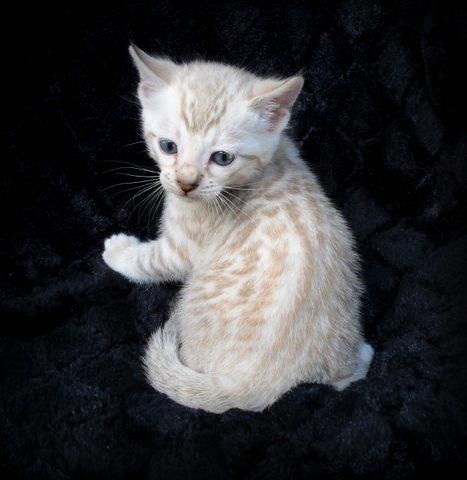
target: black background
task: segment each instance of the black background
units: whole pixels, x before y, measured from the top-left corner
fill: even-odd
[[[466,233],[467,79],[465,75],[467,18],[461,3],[418,1],[293,1],[258,5],[220,0],[183,5],[173,1],[139,0],[125,3],[89,1],[33,6],[17,2],[3,17],[1,114],[2,118],[0,352],[0,465],[7,478],[189,478],[410,478],[431,473],[444,475],[465,463],[465,389]],[[100,257],[104,238],[120,230],[148,238],[155,236],[156,223],[134,211],[130,194],[106,187],[126,180],[115,171],[116,161],[151,166],[139,137],[138,110],[134,95],[137,79],[127,52],[130,39],[148,51],[183,60],[201,58],[237,64],[263,74],[290,75],[303,68],[307,80],[291,121],[291,132],[331,198],[341,208],[355,232],[363,259],[367,290],[364,309],[365,333],[377,353],[367,379],[338,394],[327,386],[301,385],[262,414],[234,411],[218,416],[181,407],[148,387],[142,375],[140,359],[148,334],[165,319],[177,286],[134,286],[107,269]]]

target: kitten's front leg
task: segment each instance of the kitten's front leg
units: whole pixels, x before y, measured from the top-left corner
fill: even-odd
[[[183,280],[192,267],[186,247],[179,245],[168,235],[162,235],[158,240],[147,242],[141,242],[135,237],[121,233],[112,236],[105,241],[105,248],[102,257],[109,267],[133,281],[140,282],[147,282],[176,281]]]

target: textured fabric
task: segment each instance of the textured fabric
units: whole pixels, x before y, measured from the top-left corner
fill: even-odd
[[[427,473],[443,474],[466,463],[465,328],[467,264],[466,199],[467,115],[465,64],[467,21],[465,10],[453,2],[403,1],[292,1],[254,6],[244,2],[197,2],[184,6],[171,0],[63,3],[61,7],[18,5],[16,13],[3,19],[11,28],[3,42],[2,135],[2,193],[0,334],[0,465],[7,478],[201,478],[409,478]],[[164,321],[178,286],[134,286],[113,272],[100,260],[104,238],[119,230],[149,239],[155,235],[158,216],[136,207],[125,187],[105,188],[129,179],[112,170],[118,161],[151,166],[138,133],[138,109],[134,96],[137,78],[126,50],[130,39],[146,50],[181,60],[199,58],[234,63],[264,74],[289,75],[302,68],[307,80],[291,121],[291,131],[328,194],[343,211],[355,233],[364,262],[364,276],[367,287],[364,308],[365,335],[377,352],[368,377],[340,394],[329,387],[309,384],[299,386],[262,414],[234,411],[218,416],[181,407],[150,388],[143,378],[140,358],[150,332]]]

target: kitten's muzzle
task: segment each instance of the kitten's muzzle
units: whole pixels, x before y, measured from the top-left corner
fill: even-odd
[[[177,182],[181,190],[186,194],[191,191],[195,189],[198,185],[197,183],[191,184],[193,183],[185,183],[178,181]]]

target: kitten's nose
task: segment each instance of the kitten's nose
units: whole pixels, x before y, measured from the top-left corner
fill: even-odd
[[[187,193],[191,191],[197,187],[197,184],[184,183],[179,181],[177,181],[177,182],[181,189],[184,193]]]

